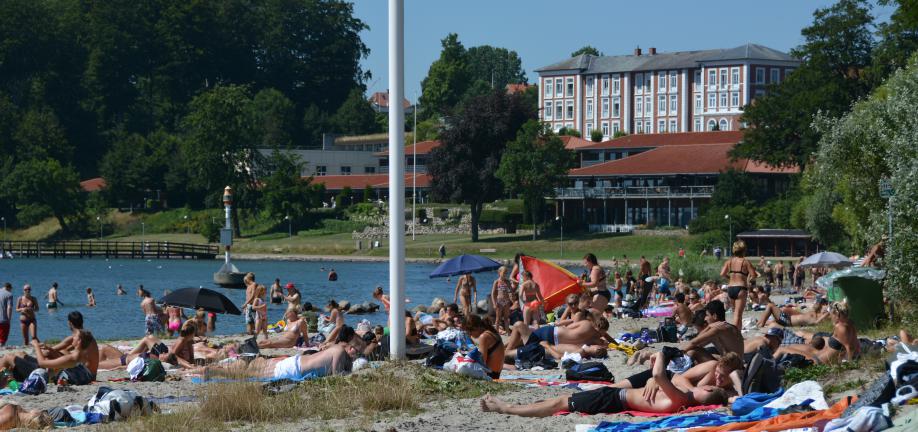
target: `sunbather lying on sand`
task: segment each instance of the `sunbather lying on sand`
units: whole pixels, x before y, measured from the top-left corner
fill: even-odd
[[[831,362],[836,358],[835,351],[827,346],[825,340],[820,336],[814,336],[807,344],[798,344],[782,346],[775,351],[774,356],[777,359],[787,354],[796,354],[801,355],[817,364],[826,364]]]
[[[535,342],[546,342],[551,345],[568,344],[579,346],[584,345],[606,345],[612,341],[608,333],[609,322],[603,318],[594,318],[591,314],[589,319],[572,323],[566,326],[543,326],[534,330],[522,322],[518,322],[513,325],[511,334],[506,345],[506,350],[514,350],[525,344]]]
[[[781,326],[809,326],[816,325],[829,317],[829,312],[823,310],[826,303],[825,298],[817,301],[812,310],[804,312],[792,305],[788,305],[779,307],[772,303],[768,303],[758,323],[758,327],[764,327],[769,318],[773,318],[775,323]]]
[[[694,387],[713,385],[726,390],[729,396],[741,395],[742,381],[740,374],[743,370],[742,358],[734,353],[728,353],[719,359],[697,364],[684,372],[676,375],[668,373],[673,384],[680,389],[687,391]],[[645,388],[644,395],[652,399],[660,387],[652,377],[652,368],[612,384],[612,387],[628,389],[633,388]],[[651,359],[655,358],[658,353],[654,353]]]
[[[308,376],[320,377],[345,374],[351,371],[352,363],[357,354],[356,348],[348,344],[333,344],[323,351],[310,355],[299,355],[283,358],[270,358],[258,357],[248,362],[240,360],[222,365],[205,367],[191,372],[203,373],[205,378],[216,376],[233,377],[233,378],[244,377],[279,379],[301,379]]]
[[[171,346],[167,346],[157,337],[153,335],[149,335],[143,338],[136,348],[126,355],[128,356],[138,355],[146,353],[161,360],[165,360],[183,368],[195,368],[194,344],[194,340],[196,328],[193,324],[186,322],[182,327],[179,334],[179,338],[174,341]],[[170,354],[174,354],[175,358],[166,359]]]
[[[309,339],[305,320],[300,318],[296,309],[287,309],[285,313],[286,324],[282,333],[272,339],[267,339],[259,341],[258,345],[260,349],[277,348],[293,348],[300,342],[301,344]]]
[[[668,361],[661,352],[655,355],[652,377],[660,391],[652,391],[651,397],[645,396],[644,388],[626,389],[608,387],[567,395],[523,405],[512,405],[488,395],[480,400],[481,411],[530,417],[544,417],[551,416],[560,411],[578,412],[587,414],[610,413],[617,413],[630,410],[658,413],[674,413],[684,408],[698,405],[723,404],[727,402],[727,394],[722,388],[712,385],[684,388],[675,385],[668,375],[666,369]]]
[[[9,430],[21,428],[32,429],[47,429],[54,426],[50,416],[43,410],[28,410],[14,403],[5,403],[0,409],[0,430]]]

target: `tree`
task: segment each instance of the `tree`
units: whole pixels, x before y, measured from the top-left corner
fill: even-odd
[[[361,88],[354,88],[332,118],[332,122],[336,128],[336,132],[355,135],[379,132],[379,125],[376,120],[376,113],[365,96]]]
[[[522,66],[521,59],[517,52],[505,48],[483,45],[469,48],[466,53],[466,62],[468,66],[469,77],[472,82],[479,80],[487,84],[489,88],[500,89],[506,88],[507,84],[524,83],[528,80]]]
[[[519,95],[507,95],[503,89],[496,89],[485,96],[479,97],[462,109],[451,119],[450,127],[444,130],[441,136],[442,145],[432,151],[428,168],[432,178],[431,192],[436,200],[469,204],[471,209],[471,241],[478,241],[478,223],[484,203],[501,197],[504,187],[495,175],[506,143],[514,139],[520,126],[527,121],[536,117],[536,113],[524,103]]]
[[[264,185],[260,201],[261,207],[270,215],[273,220],[279,221],[288,216],[295,220],[300,219],[311,209],[320,206],[323,192],[321,187],[311,184],[312,178],[304,178],[301,174],[304,165],[295,154],[280,152],[273,152],[268,162],[272,172],[269,176],[264,179]]]
[[[509,143],[501,158],[500,164],[496,174],[509,192],[521,195],[532,217],[534,225],[538,223],[537,210],[541,208],[546,196],[553,196],[555,187],[560,186],[567,177],[568,170],[573,166],[576,157],[574,152],[566,149],[562,140],[538,120],[529,120],[520,129],[515,139]],[[532,236],[535,238],[535,229]]]
[[[439,58],[431,64],[427,75],[422,82],[422,94],[420,98],[420,104],[426,115],[444,115],[449,113],[456,104],[460,102],[471,82],[466,60],[466,49],[458,39],[458,34],[451,33],[441,41],[442,50]]]
[[[906,66],[911,55],[918,50],[918,2],[911,0],[879,0],[879,5],[890,6],[895,4],[896,8],[887,21],[878,24],[878,34],[880,39],[872,53],[873,61],[868,73],[871,83],[877,85],[881,83],[893,72],[898,69]]]
[[[743,119],[750,126],[744,130],[744,140],[732,151],[733,156],[760,160],[776,166],[806,166],[816,150],[820,135],[811,126],[815,115],[820,112],[835,116],[847,111],[853,101],[870,91],[869,82],[864,77],[864,71],[871,63],[871,49],[873,45],[872,22],[868,4],[862,0],[840,0],[836,5],[815,11],[813,24],[801,30],[806,42],[791,53],[802,60],[802,65],[780,84],[769,89],[771,94],[758,98],[744,110]]]
[[[327,113],[323,111],[315,104],[310,104],[304,111],[302,122],[303,134],[303,140],[307,146],[320,146],[323,138],[323,133],[330,131],[332,122]]]
[[[71,233],[71,220],[81,214],[83,206],[78,174],[72,167],[66,166],[54,159],[46,158],[42,159],[31,159],[18,163],[0,183],[0,194],[16,204],[17,219],[26,224],[39,223],[44,217],[52,216],[57,220],[65,234]]]
[[[253,98],[251,107],[254,118],[255,126],[258,130],[260,136],[257,140],[257,145],[264,149],[287,148],[292,145],[294,135],[297,129],[295,105],[278,90],[269,88],[260,90]]]
[[[363,202],[370,202],[374,199],[373,198],[374,193],[372,188],[370,185],[366,185],[363,192]]]
[[[335,197],[335,207],[339,209],[344,209],[352,204],[352,190],[349,186],[345,186]]]
[[[113,145],[100,162],[100,173],[107,183],[104,193],[110,203],[116,205],[120,204],[135,205],[141,203],[147,190],[171,191],[175,196],[184,193],[184,189],[173,189],[167,186],[167,174],[174,163],[179,149],[179,140],[173,135],[160,130],[145,137],[138,134],[132,134],[116,138]]]
[[[600,142],[602,141],[604,136],[602,131],[597,129],[593,129],[590,133],[590,135],[591,141],[596,142]]]
[[[604,55],[595,47],[588,45],[586,45],[571,53],[571,57],[575,57],[579,55],[585,54],[595,56],[600,56]]]

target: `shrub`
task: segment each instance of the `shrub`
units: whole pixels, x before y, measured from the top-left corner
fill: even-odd
[[[601,142],[603,139],[603,134],[601,130],[600,130],[595,129],[590,132],[591,141],[596,142]]]
[[[210,243],[214,243],[220,241],[220,226],[213,223],[209,220],[199,220],[197,226],[198,224],[196,231],[200,234]]]

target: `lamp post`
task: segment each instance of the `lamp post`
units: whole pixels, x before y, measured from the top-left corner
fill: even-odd
[[[102,240],[103,232],[101,217],[99,216],[98,215],[96,219],[99,223],[99,238],[100,242]]]
[[[292,237],[292,220],[288,214],[287,216],[286,214],[285,219],[288,223],[288,237]]]
[[[731,244],[733,239],[732,232],[732,219],[731,219],[729,214],[727,214],[724,219],[728,221],[729,229],[729,235],[727,244],[725,249],[725,255],[730,255],[732,250]]]
[[[190,234],[190,227],[188,224],[188,215],[184,215],[183,217],[185,225],[186,225],[186,234]]]
[[[0,217],[0,221],[2,221],[3,225],[3,238],[6,239],[6,230],[7,228],[6,221],[5,217]]]
[[[562,259],[563,257],[563,220],[560,216],[556,216],[555,220],[559,222],[560,224],[560,255]]]

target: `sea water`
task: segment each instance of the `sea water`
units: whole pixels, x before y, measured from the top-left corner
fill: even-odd
[[[221,289],[213,284],[213,274],[223,262],[206,260],[55,259],[51,258],[23,259],[0,259],[0,283],[9,282],[13,285],[14,312],[9,344],[23,344],[14,302],[22,293],[22,286],[27,283],[32,286],[32,294],[39,300],[40,308],[37,315],[39,339],[59,339],[69,334],[65,316],[75,309],[83,314],[86,327],[99,339],[117,339],[138,338],[144,336],[144,319],[136,289],[141,284],[158,300],[166,291],[186,287],[205,287],[221,292],[239,306],[244,302],[244,289]],[[283,286],[292,281],[300,291],[304,302],[310,302],[316,307],[324,307],[329,299],[348,300],[353,304],[372,301],[372,290],[379,285],[388,293],[388,262],[235,261],[240,271],[256,273],[256,281],[270,288],[275,278],[279,278]],[[437,297],[452,302],[456,279],[430,279],[428,275],[434,270],[435,264],[406,264],[406,310],[421,305],[429,305]],[[215,334],[240,334],[245,328],[242,316],[218,315]],[[367,318],[371,323],[386,325],[387,315],[381,306],[378,312],[362,315],[346,315],[346,321],[352,325]],[[497,272],[476,274],[479,300],[486,299]],[[58,294],[61,305],[58,309],[49,311],[45,306],[47,292],[53,282],[59,283]],[[282,319],[285,304],[269,306],[269,323]],[[86,287],[92,287],[97,307],[86,307]],[[338,281],[328,281],[327,273],[332,269],[338,274]],[[116,295],[117,284],[122,284],[128,294]]]

